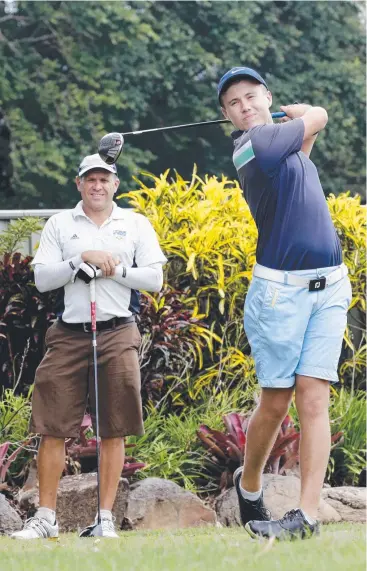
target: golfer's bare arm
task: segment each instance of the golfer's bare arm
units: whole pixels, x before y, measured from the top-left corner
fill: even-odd
[[[326,125],[328,120],[328,116],[326,110],[321,107],[314,107],[304,104],[294,104],[296,105],[282,106],[281,109],[286,112],[287,116],[286,121],[290,119],[301,118],[305,124],[305,129],[301,151],[309,157],[318,134]]]
[[[313,147],[315,141],[319,132],[324,129],[328,121],[328,115],[325,109],[321,107],[312,107],[300,118],[303,120],[305,127],[305,131],[304,135],[303,142],[301,149],[307,156],[309,156]]]

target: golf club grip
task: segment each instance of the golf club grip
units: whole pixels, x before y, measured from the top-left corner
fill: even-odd
[[[96,303],[95,298],[96,300],[95,287],[95,279],[96,278],[92,279],[89,286],[90,288],[90,295],[91,315],[91,328],[93,332],[96,332]]]

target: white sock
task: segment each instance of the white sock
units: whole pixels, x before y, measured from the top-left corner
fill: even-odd
[[[316,522],[316,520],[307,515],[307,514],[304,510],[300,509],[301,512],[306,520],[310,525],[314,525]]]
[[[107,519],[112,520],[112,512],[110,510],[106,510],[100,509],[101,519]],[[96,515],[96,522],[98,519],[98,512]]]
[[[35,515],[37,517],[43,518],[47,520],[51,525],[55,525],[56,521],[56,513],[54,510],[44,507],[39,507]]]
[[[242,487],[240,483],[240,491],[243,498],[247,500],[255,502],[256,501],[260,498],[262,492],[262,488],[259,489],[261,490],[254,492],[249,492]]]

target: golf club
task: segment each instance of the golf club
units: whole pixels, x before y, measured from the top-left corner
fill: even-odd
[[[87,270],[87,276],[90,277],[90,269],[94,270],[94,277],[89,281],[90,295],[91,325],[92,337],[93,355],[94,377],[95,397],[96,419],[96,445],[97,467],[97,523],[91,525],[86,528],[80,533],[80,537],[94,537],[102,536],[100,501],[100,465],[99,442],[99,411],[98,388],[97,350],[97,340],[96,333],[97,329],[96,322],[96,305],[95,282],[97,276],[97,272],[92,265],[86,263],[81,265],[88,267],[81,270],[83,271]],[[85,280],[85,278],[80,278]]]
[[[124,142],[124,137],[128,136],[145,134],[149,133],[183,129],[192,127],[205,126],[223,123],[229,123],[230,121],[226,119],[217,120],[178,125],[150,129],[133,131],[124,133],[118,133],[116,132],[105,135],[100,141],[98,149],[98,153],[102,160],[108,164],[113,164],[117,161],[122,149]],[[276,112],[272,113],[272,119],[281,118],[287,115],[283,112]]]

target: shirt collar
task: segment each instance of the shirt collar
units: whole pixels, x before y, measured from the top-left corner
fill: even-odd
[[[112,219],[122,219],[124,218],[124,214],[123,209],[119,208],[115,202],[113,202],[113,208],[111,214],[109,218]],[[88,218],[83,209],[83,200],[79,201],[75,208],[73,209],[72,214],[74,219],[79,216],[83,217]]]
[[[234,141],[238,139],[245,131],[240,130],[236,130],[231,133],[231,136]]]

